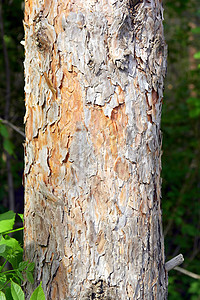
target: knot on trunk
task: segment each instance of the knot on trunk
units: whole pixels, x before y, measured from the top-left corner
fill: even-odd
[[[81,299],[86,300],[100,299],[105,300],[112,300],[116,299],[116,296],[113,289],[114,289],[113,287],[109,287],[106,282],[102,281],[104,280],[100,280],[94,283],[91,283],[91,285],[87,290],[83,298]]]

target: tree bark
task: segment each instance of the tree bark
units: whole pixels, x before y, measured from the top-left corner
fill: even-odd
[[[58,0],[34,1],[27,0],[25,10],[25,81],[26,103],[25,182],[25,257],[36,263],[36,285],[41,279],[47,299],[167,299],[167,276],[165,268],[160,200],[161,196],[161,135],[160,126],[163,91],[163,81],[166,70],[166,48],[163,35],[163,8],[160,0],[139,1],[123,0],[80,0],[68,1]],[[27,296],[32,292],[33,288],[26,284]]]

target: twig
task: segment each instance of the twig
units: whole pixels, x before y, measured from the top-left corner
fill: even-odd
[[[186,270],[186,269],[179,267],[175,267],[174,269],[186,275],[195,279],[200,279],[200,275],[194,273]]]
[[[23,132],[17,127],[8,121],[1,118],[0,117],[0,121],[4,124],[7,125],[13,129],[13,130],[17,132],[24,137],[25,137],[25,133]]]
[[[175,257],[167,262],[166,261],[165,267],[166,271],[169,271],[173,269],[179,265],[183,263],[184,259],[182,254],[179,254],[179,255]]]
[[[1,235],[9,234],[15,232],[19,231],[24,230],[24,227],[19,228],[8,231],[2,232]]]

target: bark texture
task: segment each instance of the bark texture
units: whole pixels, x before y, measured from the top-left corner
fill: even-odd
[[[162,300],[167,299],[167,278],[164,266],[164,251],[162,231],[160,202],[161,140],[160,122],[163,91],[163,80],[166,69],[166,48],[163,36],[162,20],[163,16],[162,4],[160,0],[139,1],[123,0],[40,0],[27,0],[25,11],[25,85],[26,99],[25,186],[25,257],[36,263],[36,283],[42,280],[47,299],[158,299]],[[33,290],[27,283],[27,296]]]

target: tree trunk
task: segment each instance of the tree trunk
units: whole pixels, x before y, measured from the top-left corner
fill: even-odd
[[[42,281],[47,299],[158,299],[162,300],[167,299],[167,277],[164,265],[164,250],[160,209],[161,136],[160,125],[163,90],[163,80],[166,68],[166,49],[163,34],[162,20],[163,10],[160,0],[139,1],[125,0],[100,1],[96,0],[54,0],[36,1],[27,0],[25,11],[25,85],[26,99],[25,186],[25,258],[36,262],[36,284]],[[27,297],[34,288],[26,284]]]

